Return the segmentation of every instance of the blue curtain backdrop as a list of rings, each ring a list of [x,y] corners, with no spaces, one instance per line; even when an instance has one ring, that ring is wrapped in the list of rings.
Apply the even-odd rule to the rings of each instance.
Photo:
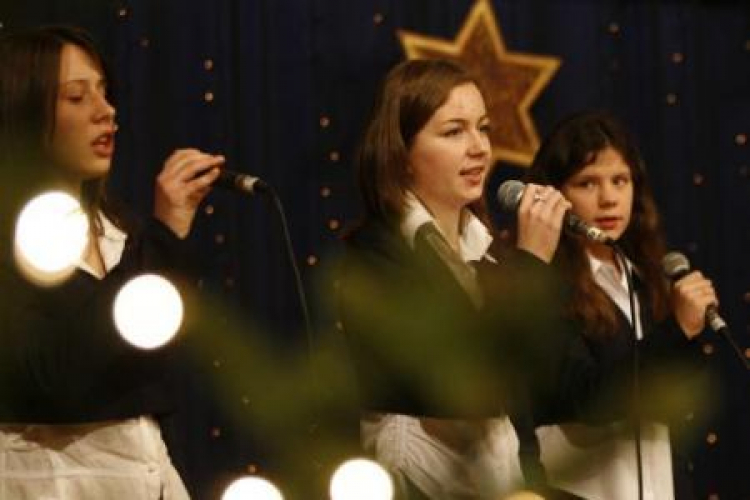
[[[299,473],[325,476],[330,471],[307,446],[316,417],[292,403],[316,405],[349,388],[341,381],[350,376],[344,358],[323,356],[329,370],[319,382],[337,387],[306,398],[305,350],[337,335],[336,317],[330,306],[336,285],[327,268],[340,248],[339,235],[358,218],[358,208],[351,157],[376,85],[388,68],[404,57],[396,32],[400,29],[453,40],[474,2],[467,0],[48,0],[2,1],[0,21],[3,30],[43,23],[76,23],[91,31],[104,49],[115,73],[119,131],[112,189],[142,213],[150,212],[153,180],[170,150],[189,146],[227,155],[229,168],[262,177],[275,188],[286,210],[315,328],[306,331],[276,212],[264,197],[241,197],[232,193],[214,191],[201,211],[193,239],[201,264],[196,284],[210,308],[210,341],[203,343],[199,361],[185,369],[193,382],[185,387],[186,412],[174,422],[175,456],[198,499],[215,497],[230,478],[252,471],[284,480],[290,454],[300,458]],[[688,255],[693,265],[712,278],[722,299],[721,308],[746,356],[750,357],[750,11],[746,1],[563,1],[494,0],[493,5],[508,50],[559,57],[563,64],[530,110],[541,136],[569,112],[592,107],[609,108],[624,119],[639,139],[672,246]],[[750,383],[734,354],[721,338],[708,338],[703,348],[709,365],[721,382],[706,419],[699,423],[686,467],[696,484],[697,498],[750,498]],[[504,178],[521,175],[520,168],[499,163],[489,192]],[[350,415],[342,404],[340,428],[349,430]],[[287,430],[289,442],[264,429]],[[688,425],[702,411],[684,415]],[[279,417],[269,417],[262,408],[272,408]]]

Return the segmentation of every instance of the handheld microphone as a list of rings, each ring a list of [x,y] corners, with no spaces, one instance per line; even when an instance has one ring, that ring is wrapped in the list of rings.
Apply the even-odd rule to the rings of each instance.
[[[591,226],[585,222],[579,217],[569,211],[564,215],[564,226],[570,233],[581,235],[593,241],[600,243],[611,244],[615,242],[601,229]],[[516,180],[509,180],[502,183],[499,187],[497,193],[497,199],[500,206],[503,210],[512,213],[517,211],[524,191],[526,186],[523,182]]]
[[[662,268],[664,273],[670,280],[675,281],[679,280],[691,272],[690,262],[685,255],[679,252],[674,251],[666,254],[662,260]],[[716,332],[727,328],[727,323],[720,317],[716,304],[710,304],[706,310],[706,320],[712,330]]]
[[[213,185],[217,187],[238,191],[242,193],[253,195],[259,192],[268,192],[268,185],[258,177],[253,176],[236,172],[222,168],[218,178],[214,181]]]

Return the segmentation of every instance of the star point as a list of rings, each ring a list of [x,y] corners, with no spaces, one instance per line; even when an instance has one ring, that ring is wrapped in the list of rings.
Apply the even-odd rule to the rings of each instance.
[[[408,59],[442,58],[452,60],[460,64],[476,76],[481,86],[492,125],[491,137],[493,160],[501,160],[524,166],[530,165],[539,145],[539,139],[529,110],[560,65],[560,58],[507,51],[490,0],[477,0],[455,39],[451,41],[401,30],[398,35]]]

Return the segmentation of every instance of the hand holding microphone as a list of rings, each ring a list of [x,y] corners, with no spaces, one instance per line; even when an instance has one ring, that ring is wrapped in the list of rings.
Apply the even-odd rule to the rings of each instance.
[[[164,166],[157,179],[154,214],[180,238],[186,237],[190,230],[195,214],[200,203],[210,191],[213,186],[235,190],[245,194],[251,194],[268,191],[270,187],[257,177],[239,173],[224,168],[225,158],[221,155],[211,155],[195,149],[181,149],[175,151],[165,162]]]
[[[550,186],[540,186],[532,184],[526,185],[522,182],[515,180],[510,180],[503,183],[499,188],[497,194],[498,202],[503,209],[509,212],[520,211],[523,205],[523,199],[527,199],[530,196],[524,196],[527,190],[531,190],[533,194],[531,196],[531,203],[542,202],[547,201],[543,190],[551,191],[558,194],[561,199],[565,201],[565,209],[562,220],[564,228],[574,234],[582,235],[593,241],[601,243],[611,244],[613,242],[606,233],[597,227],[591,226],[570,211],[571,205],[559,192]]]
[[[691,271],[690,264],[687,258],[679,252],[669,252],[662,260],[662,268],[666,276],[674,282],[674,292],[673,296],[675,317],[685,334],[690,338],[699,334],[707,323],[716,332],[726,328],[726,324],[718,313],[718,301],[716,293],[710,280],[706,279],[699,271]]]
[[[553,257],[559,242],[564,214],[570,208],[570,204],[559,191],[550,186],[541,186],[532,184],[526,185],[519,181],[512,180],[504,182],[499,188],[497,195],[500,206],[505,210],[511,213],[517,213],[518,225],[517,247],[534,255],[545,262],[549,263]]]
[[[560,238],[560,232],[563,227],[568,231],[585,236],[593,241],[604,243],[611,243],[610,238],[600,229],[590,226],[570,211],[571,203],[557,190],[550,186],[541,186],[533,184],[525,184],[517,180],[509,180],[501,184],[496,195],[502,209],[510,213],[518,212],[518,247],[527,250],[547,262],[551,261]]]
[[[689,260],[682,254],[678,252],[669,252],[662,260],[662,268],[666,276],[674,281],[675,299],[675,316],[682,329],[689,338],[697,336],[702,330],[706,322],[714,332],[723,336],[730,345],[746,370],[750,370],[750,363],[739,346],[735,341],[726,323],[718,313],[718,300],[712,284],[697,271],[691,272]]]
[[[210,190],[210,186],[219,176],[219,168],[225,161],[223,156],[208,154],[195,149],[181,149],[175,151],[167,158],[161,171],[157,176],[154,206],[154,216],[165,224],[180,238],[185,238],[189,232],[198,207]]]

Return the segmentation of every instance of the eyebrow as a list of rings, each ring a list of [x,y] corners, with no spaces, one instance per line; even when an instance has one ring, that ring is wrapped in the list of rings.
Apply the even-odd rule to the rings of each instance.
[[[69,84],[73,84],[77,83],[82,84],[89,84],[91,81],[91,79],[83,77],[81,78],[74,78],[67,80],[59,82],[60,87],[61,86]],[[100,78],[93,82],[97,85],[107,84],[107,80],[104,78]]]
[[[449,123],[454,122],[461,123],[470,122],[470,120],[464,118],[460,118],[456,117],[457,118],[451,118],[447,119],[442,123]],[[480,117],[478,121],[479,122],[486,120],[489,120],[489,115],[484,114]]]
[[[631,171],[629,168],[605,174],[597,171],[591,172],[583,172],[583,169],[574,174],[571,178],[579,178],[584,179],[589,178],[608,177],[612,176],[631,175]]]

